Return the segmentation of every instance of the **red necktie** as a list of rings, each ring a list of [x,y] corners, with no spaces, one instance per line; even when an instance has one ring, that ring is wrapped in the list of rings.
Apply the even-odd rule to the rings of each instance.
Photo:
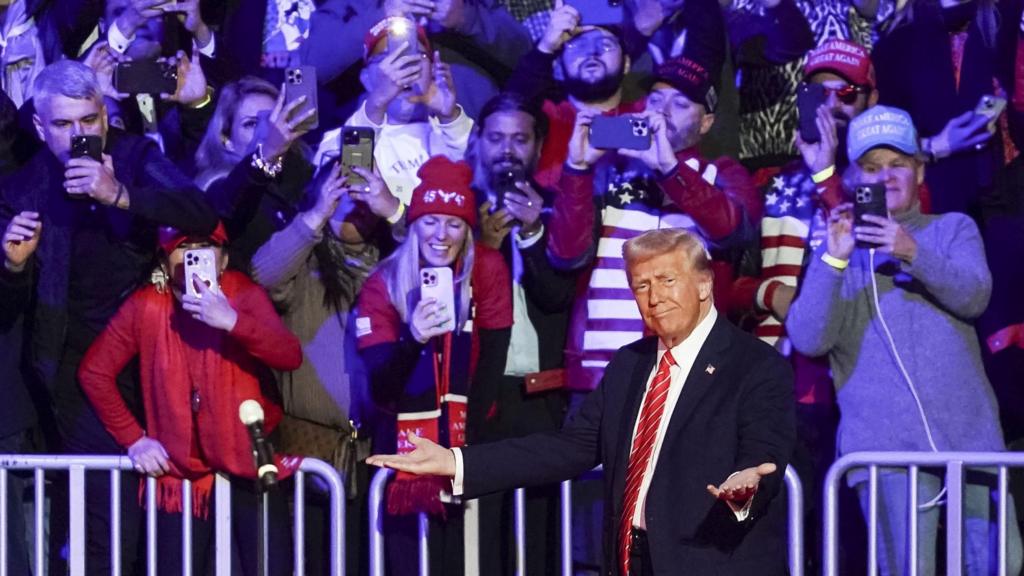
[[[632,520],[639,497],[644,474],[654,449],[656,437],[664,411],[666,400],[670,385],[670,368],[676,363],[670,351],[666,351],[661,360],[646,395],[639,417],[639,421],[633,441],[628,463],[622,516],[620,520],[620,560],[622,568],[622,576],[629,576]]]

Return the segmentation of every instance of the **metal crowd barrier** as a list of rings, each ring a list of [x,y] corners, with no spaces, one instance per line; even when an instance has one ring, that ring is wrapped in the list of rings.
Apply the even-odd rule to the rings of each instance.
[[[45,575],[45,472],[59,470],[69,472],[69,567],[71,576],[85,576],[86,537],[85,530],[85,471],[110,471],[111,517],[110,533],[112,576],[120,576],[122,567],[120,546],[121,524],[121,473],[135,471],[128,456],[12,455],[0,455],[0,576],[7,576],[8,517],[7,494],[8,470],[34,470],[34,552],[35,560],[34,575]],[[296,575],[302,576],[305,572],[305,517],[305,474],[313,474],[323,480],[329,489],[330,502],[331,544],[330,570],[333,576],[344,576],[345,494],[342,479],[333,467],[320,460],[304,458],[295,474],[294,559]],[[215,573],[219,576],[228,576],[232,574],[231,517],[231,497],[230,480],[218,474],[215,483]],[[157,575],[157,533],[156,478],[145,477],[147,576]],[[185,512],[182,516],[182,559],[192,558],[192,515]],[[191,482],[185,480],[182,489],[182,509],[187,512],[192,508]],[[192,562],[184,561],[182,576],[192,576]],[[262,504],[266,513],[267,502],[265,497]],[[263,513],[265,527],[268,516]]]
[[[804,576],[804,561],[803,494],[801,481],[792,467],[787,467],[784,477],[788,501],[788,540],[790,572],[791,576]],[[370,576],[384,576],[384,543],[382,517],[384,490],[395,471],[388,469],[379,469],[371,483],[369,496],[370,556]],[[572,480],[566,480],[560,486],[561,575],[573,576],[572,551]],[[516,560],[516,576],[524,576],[526,563],[525,522],[525,488],[514,489],[514,525]],[[419,576],[429,576],[429,565],[427,515],[422,512],[419,516]],[[580,479],[600,479],[602,471],[598,468],[583,475]]]
[[[1007,575],[1008,468],[1024,467],[1024,453],[998,452],[859,452],[845,455],[832,465],[826,477],[825,488],[824,573],[828,576],[839,575],[838,556],[838,499],[839,483],[850,469],[867,467],[869,476],[868,553],[869,575],[874,576],[878,573],[878,482],[879,468],[904,468],[908,469],[907,516],[907,540],[908,576],[918,575],[917,554],[919,539],[917,535],[919,499],[917,482],[920,468],[946,468],[946,567],[948,576],[958,576],[963,572],[964,475],[967,468],[998,468],[998,575]]]

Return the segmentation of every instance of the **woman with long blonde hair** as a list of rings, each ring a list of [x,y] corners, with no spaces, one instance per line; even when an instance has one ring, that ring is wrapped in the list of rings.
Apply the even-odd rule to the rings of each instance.
[[[477,219],[477,207],[471,187],[472,171],[464,162],[454,163],[442,155],[427,161],[417,173],[422,182],[414,191],[406,216],[408,229],[406,240],[371,275],[360,294],[356,322],[357,344],[369,372],[371,396],[379,406],[397,415],[393,436],[374,445],[375,452],[411,451],[410,435],[425,437],[449,447],[463,445],[487,418],[493,417],[496,395],[495,386],[504,370],[512,320],[510,273],[500,253],[480,244],[474,244],[472,231]],[[446,480],[399,475],[388,485],[386,526],[389,563],[395,574],[416,574],[417,557],[407,551],[416,549],[417,512],[430,513],[431,573],[462,574],[462,507],[441,502],[440,493],[451,489]],[[421,287],[439,288],[440,297],[422,297]]]

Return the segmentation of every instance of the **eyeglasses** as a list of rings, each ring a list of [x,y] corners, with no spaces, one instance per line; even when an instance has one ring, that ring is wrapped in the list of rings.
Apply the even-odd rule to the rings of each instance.
[[[823,85],[821,85],[827,99],[830,94],[834,94],[843,103],[849,105],[856,103],[857,99],[860,94],[864,94],[868,92],[868,87],[856,85],[848,84],[840,88],[834,88]]]
[[[586,38],[581,36],[571,39],[564,44],[564,49],[567,53],[580,54],[591,54],[596,53],[601,54],[619,51],[621,48],[618,42],[614,39],[605,36]]]

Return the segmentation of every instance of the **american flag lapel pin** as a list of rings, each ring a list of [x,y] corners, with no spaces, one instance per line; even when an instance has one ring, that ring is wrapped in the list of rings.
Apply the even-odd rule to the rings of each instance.
[[[705,369],[705,372],[710,375],[713,375],[715,371],[715,366],[709,363]]]

